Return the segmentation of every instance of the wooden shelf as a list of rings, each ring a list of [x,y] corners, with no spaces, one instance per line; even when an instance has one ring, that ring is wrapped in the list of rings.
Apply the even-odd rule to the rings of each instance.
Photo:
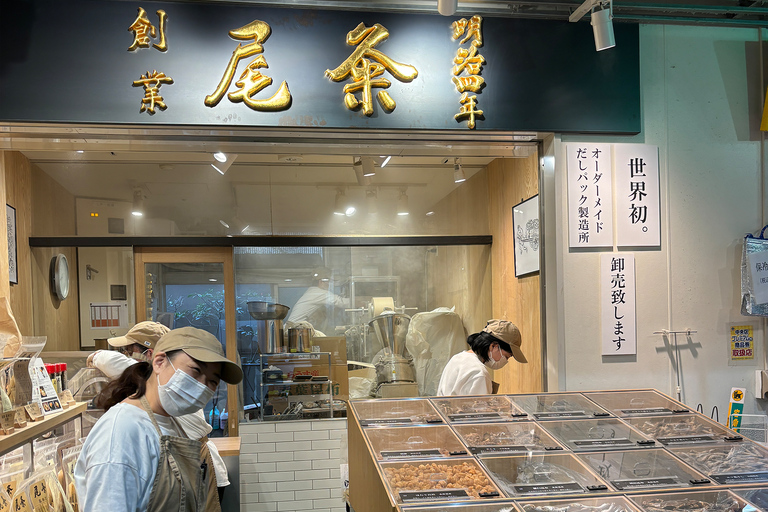
[[[219,454],[223,457],[230,456],[240,456],[241,441],[241,437],[218,437],[208,439],[211,440],[218,450]]]
[[[34,422],[27,422],[27,426],[23,428],[16,428],[13,434],[7,435],[0,435],[0,454],[4,454],[19,447],[69,421],[81,415],[87,408],[87,402],[79,402],[75,405],[70,407],[62,412],[50,415],[41,420]]]

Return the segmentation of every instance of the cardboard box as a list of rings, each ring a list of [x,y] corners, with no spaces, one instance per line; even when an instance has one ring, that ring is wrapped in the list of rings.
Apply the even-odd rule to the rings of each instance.
[[[312,352],[327,352],[331,354],[331,364],[336,365],[344,365],[346,368],[347,362],[346,337],[316,337],[312,339]]]

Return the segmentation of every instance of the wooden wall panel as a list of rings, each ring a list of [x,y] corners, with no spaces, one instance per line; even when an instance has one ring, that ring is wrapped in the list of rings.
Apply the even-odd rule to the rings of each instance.
[[[47,337],[45,351],[81,351],[79,321],[79,313],[77,267],[77,249],[72,247],[56,248],[45,248],[37,247],[31,249],[32,257],[32,275],[34,306],[34,335]],[[59,253],[66,255],[70,270],[70,289],[68,298],[61,302],[50,290],[50,262]]]
[[[492,254],[492,270],[493,280],[492,291],[493,317],[512,321],[520,329],[523,341],[521,349],[529,362],[525,365],[512,360],[503,370],[495,372],[494,378],[500,385],[499,393],[522,393],[543,391],[543,372],[542,368],[543,348],[540,318],[540,280],[538,274],[516,279],[514,271],[514,236],[512,207],[538,193],[538,158],[536,154],[525,159],[515,158],[493,160],[488,167],[488,197],[490,230],[493,237]]]
[[[8,297],[10,294],[9,271],[9,266],[6,261],[4,255],[8,255],[7,232],[6,228],[0,228],[0,297]],[[6,204],[5,165],[4,152],[0,151],[0,206]],[[3,221],[2,225],[5,226],[7,221],[6,210],[3,206],[0,216]]]
[[[428,255],[427,261],[429,278],[428,301],[427,307],[431,310],[437,307],[455,307],[456,312],[462,319],[467,333],[478,332],[491,316],[491,270],[490,261],[491,251],[489,246],[439,246],[435,254]],[[474,175],[442,200],[434,208],[435,214],[430,219],[434,233],[456,235],[480,235],[489,234],[487,201],[488,185],[486,169]]]
[[[31,207],[31,164],[23,154],[13,151],[3,151],[2,156],[4,172],[5,202],[16,209],[16,233],[18,284],[10,284],[9,299],[11,307],[22,335],[33,335],[33,309],[31,267],[31,257],[28,240],[32,230]],[[6,256],[8,252],[7,245],[2,257],[7,268]],[[2,214],[5,218],[5,209]]]

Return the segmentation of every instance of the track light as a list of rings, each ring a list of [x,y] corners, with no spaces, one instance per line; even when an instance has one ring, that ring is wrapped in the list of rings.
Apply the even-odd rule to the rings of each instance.
[[[441,15],[446,16],[450,16],[454,14],[458,6],[458,0],[438,0],[438,11]]]
[[[466,181],[466,177],[460,162],[460,158],[454,158],[454,170],[453,175],[454,179],[454,183],[460,183]]]
[[[227,172],[238,155],[236,154],[231,154],[227,155],[222,152],[217,152],[212,155],[214,161],[210,164],[216,171],[223,175]]]
[[[133,192],[133,199],[132,208],[131,212],[133,216],[142,217],[144,211],[143,194],[141,188],[135,188]]]
[[[381,164],[380,167],[383,168],[388,164],[392,157],[391,155],[389,156],[382,156],[379,158],[383,159]]]
[[[405,216],[409,215],[408,201],[408,197],[406,193],[406,189],[402,189],[398,200],[397,207],[397,215],[401,216]]]
[[[366,158],[355,157],[353,163],[353,167],[358,185],[363,186],[369,185],[371,180],[370,176],[374,175],[372,161],[370,167],[371,167],[370,174],[366,173]]]
[[[593,29],[596,51],[601,51],[610,48],[615,47],[615,39],[612,21],[612,0],[609,0],[608,6],[600,10],[593,10],[591,16],[591,24]]]
[[[375,170],[374,161],[372,157],[363,157],[362,160],[363,175],[366,177],[370,177],[375,175]]]

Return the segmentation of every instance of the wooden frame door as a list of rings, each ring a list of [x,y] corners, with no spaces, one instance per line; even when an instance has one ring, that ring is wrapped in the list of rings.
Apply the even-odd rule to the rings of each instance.
[[[236,328],[235,288],[232,247],[199,247],[177,248],[141,247],[134,247],[134,268],[136,308],[136,322],[147,320],[146,283],[145,265],[151,263],[219,263],[223,264],[224,285],[226,342],[226,354],[229,359],[237,363]],[[227,403],[227,409],[229,411],[228,432],[229,437],[237,437],[239,432],[238,386],[228,384]]]

